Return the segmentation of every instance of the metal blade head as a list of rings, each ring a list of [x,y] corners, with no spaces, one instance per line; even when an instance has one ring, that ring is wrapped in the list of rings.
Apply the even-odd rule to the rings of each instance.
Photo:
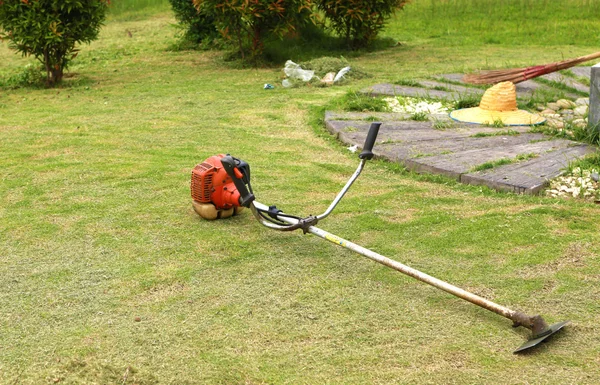
[[[540,343],[556,333],[564,327],[564,326],[571,321],[564,321],[562,322],[556,323],[550,326],[536,336],[531,336],[533,337],[521,345],[518,349],[517,349],[512,353],[518,353],[536,346]]]

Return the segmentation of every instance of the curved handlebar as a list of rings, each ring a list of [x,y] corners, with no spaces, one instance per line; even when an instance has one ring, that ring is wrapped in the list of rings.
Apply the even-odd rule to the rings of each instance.
[[[284,214],[274,206],[269,207],[254,200],[254,196],[250,193],[251,198],[248,202],[253,213],[259,222],[269,228],[284,231],[295,230],[301,228],[305,233],[309,227],[315,225],[320,220],[328,216],[333,210],[360,174],[367,160],[372,159],[374,155],[372,151],[374,145],[382,122],[373,122],[370,127],[362,151],[359,155],[361,161],[355,172],[324,213],[320,215],[303,218]],[[223,162],[226,169],[235,159],[235,158]],[[236,183],[236,179],[233,170],[227,172]],[[270,220],[265,214],[266,214],[277,221]],[[271,208],[276,210],[271,216]],[[238,180],[241,184],[244,181]],[[242,202],[244,194],[242,194]]]
[[[359,158],[368,160],[372,159],[374,155],[372,151],[374,145],[378,134],[379,129],[382,123],[378,122],[373,122],[370,127],[364,144],[362,152],[359,154]]]

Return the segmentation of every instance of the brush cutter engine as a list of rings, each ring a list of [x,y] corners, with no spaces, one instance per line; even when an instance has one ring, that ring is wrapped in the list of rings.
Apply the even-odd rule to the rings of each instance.
[[[254,198],[246,187],[250,180],[250,169],[248,163],[225,154],[220,154],[208,158],[193,169],[191,179],[191,193],[194,209],[201,217],[209,220],[229,217],[240,212],[244,206],[248,207],[250,203]]]

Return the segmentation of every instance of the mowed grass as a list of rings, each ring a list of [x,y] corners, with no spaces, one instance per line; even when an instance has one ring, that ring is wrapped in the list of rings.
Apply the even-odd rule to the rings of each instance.
[[[413,40],[389,50],[363,53],[351,60],[375,76],[342,87],[282,89],[280,68],[242,69],[222,61],[220,52],[169,52],[176,38],[170,13],[134,20],[110,19],[97,42],[83,48],[63,88],[3,90],[0,100],[0,383],[137,384],[386,383],[594,383],[600,374],[600,338],[598,332],[598,207],[589,204],[497,193],[438,177],[414,175],[384,161],[372,161],[337,209],[320,227],[505,305],[543,316],[550,322],[571,320],[573,324],[534,352],[517,357],[511,353],[527,336],[526,330],[510,328],[511,322],[316,238],[298,233],[277,233],[260,226],[248,212],[227,220],[206,222],[192,212],[188,181],[192,167],[212,154],[230,153],[251,163],[254,191],[261,202],[303,215],[321,213],[354,170],[358,159],[327,134],[319,120],[325,107],[350,91],[378,82],[456,71],[509,57],[518,64],[588,52],[590,47],[557,45],[545,46],[446,46],[435,40]],[[17,74],[29,60],[13,54],[2,43],[0,73]],[[277,85],[274,90],[263,90],[264,82]],[[400,18],[385,32],[393,35]]]
[[[120,20],[127,19],[138,19],[143,18],[161,11],[166,11],[170,9],[170,5],[169,0],[117,0],[111,2],[109,8],[109,18]]]
[[[600,16],[600,3],[593,0],[569,0],[563,1],[541,0],[416,0],[406,5],[403,11],[398,13],[396,22],[389,24],[388,33],[403,40],[421,39],[426,40],[437,40],[445,45],[461,46],[466,45],[539,45],[544,46],[567,45],[596,47],[600,39],[597,27],[597,21]]]

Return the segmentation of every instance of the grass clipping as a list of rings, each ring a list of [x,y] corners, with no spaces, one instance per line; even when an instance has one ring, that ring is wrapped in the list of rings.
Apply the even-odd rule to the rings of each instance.
[[[302,86],[325,87],[332,85],[331,81],[336,74],[346,67],[350,67],[350,70],[339,80],[335,82],[336,85],[345,84],[356,79],[368,78],[370,75],[358,67],[349,63],[345,58],[323,57],[320,58],[298,63],[302,70],[314,72],[314,76],[308,81],[292,77],[287,77],[283,82],[284,87],[293,88]],[[330,82],[325,81],[329,77]]]

